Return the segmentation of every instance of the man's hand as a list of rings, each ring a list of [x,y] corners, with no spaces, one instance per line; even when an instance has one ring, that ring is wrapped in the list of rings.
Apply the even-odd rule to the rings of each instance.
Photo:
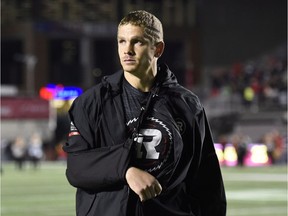
[[[140,169],[134,167],[130,167],[127,171],[125,176],[127,182],[129,186],[139,197],[141,201],[142,202],[149,199],[153,198],[160,194],[162,190],[162,187],[156,178],[147,172]]]

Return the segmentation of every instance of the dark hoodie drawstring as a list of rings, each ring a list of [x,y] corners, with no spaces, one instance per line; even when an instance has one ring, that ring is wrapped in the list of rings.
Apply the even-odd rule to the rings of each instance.
[[[138,121],[136,128],[135,128],[137,133],[139,133],[140,127],[142,123],[144,118],[146,115],[151,104],[152,98],[153,98],[158,95],[159,87],[157,86],[153,88],[150,92],[150,94],[146,104],[144,108],[144,106],[141,107],[141,111],[139,116]]]

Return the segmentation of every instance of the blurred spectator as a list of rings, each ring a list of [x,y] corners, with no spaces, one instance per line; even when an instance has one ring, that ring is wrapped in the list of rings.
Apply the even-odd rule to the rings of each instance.
[[[253,103],[255,95],[253,88],[250,86],[246,86],[244,89],[243,94],[244,102],[247,109],[251,109],[251,107]]]
[[[7,150],[10,144],[8,140],[6,139],[1,139],[1,145],[0,143],[1,147],[1,162],[5,161],[9,159],[7,154]],[[2,166],[2,163],[1,164]]]
[[[60,141],[56,146],[55,149],[57,153],[57,159],[60,160],[66,160],[67,158],[67,153],[63,151],[63,148],[62,148],[65,143],[65,141],[64,140]]]
[[[248,144],[251,143],[251,139],[247,136],[242,136],[235,134],[237,135],[232,136],[232,143],[236,151],[237,155],[237,165],[241,167],[245,166],[244,165],[244,159],[246,155],[247,151]]]
[[[283,153],[284,147],[284,140],[279,131],[277,130],[273,130],[275,131],[272,131],[273,136],[273,140],[275,145],[274,156],[276,164],[281,157]]]
[[[220,143],[222,147],[223,155],[225,154],[225,150],[227,143],[227,139],[226,135],[223,135],[219,136],[218,140],[219,138],[219,143]],[[225,165],[225,161],[224,159],[223,165]]]
[[[263,141],[264,143],[267,147],[267,152],[268,156],[271,160],[272,165],[273,164],[275,163],[274,156],[273,151],[274,153],[275,146],[273,140],[272,134],[270,133],[268,133],[264,135]]]
[[[274,130],[270,132],[265,134],[263,138],[263,141],[264,143],[267,147],[267,153],[269,157],[271,160],[272,164],[276,164],[281,157],[284,152],[284,140],[278,130]]]
[[[28,145],[28,155],[29,159],[33,164],[34,169],[36,169],[38,167],[39,163],[43,156],[43,151],[42,147],[43,143],[42,138],[39,133],[35,133],[30,137]]]
[[[23,169],[23,165],[25,161],[27,151],[27,147],[25,141],[26,140],[22,137],[18,136],[12,144],[11,147],[11,151],[16,164],[16,168],[19,168],[17,169],[21,170]]]

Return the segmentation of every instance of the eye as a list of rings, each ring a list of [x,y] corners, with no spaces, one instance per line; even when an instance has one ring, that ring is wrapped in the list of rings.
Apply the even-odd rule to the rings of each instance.
[[[124,39],[120,39],[119,38],[118,43],[121,44],[125,43],[125,40]]]
[[[135,43],[136,44],[141,46],[145,44],[145,42],[141,40],[136,40]]]

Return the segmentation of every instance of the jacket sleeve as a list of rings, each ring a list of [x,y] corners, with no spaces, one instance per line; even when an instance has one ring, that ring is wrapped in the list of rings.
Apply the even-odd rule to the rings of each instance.
[[[73,104],[69,111],[69,115],[71,122],[70,132],[66,143],[63,149],[67,154],[67,163],[66,176],[70,184],[75,187],[92,191],[101,191],[113,189],[124,184],[125,180],[125,173],[128,166],[129,150],[133,139],[129,139],[125,142],[110,146],[108,145],[102,145],[94,141],[95,137],[91,128],[96,126],[91,121],[86,110],[81,105],[79,102]],[[94,109],[93,112],[97,112]]]
[[[226,199],[223,181],[219,164],[217,156],[214,147],[214,143],[212,137],[210,128],[204,109],[199,113],[196,121],[194,129],[195,141],[196,149],[198,148],[197,154],[199,152],[198,165],[198,169],[196,170],[190,171],[190,185],[191,201],[191,205],[197,215],[206,216],[226,216]]]

